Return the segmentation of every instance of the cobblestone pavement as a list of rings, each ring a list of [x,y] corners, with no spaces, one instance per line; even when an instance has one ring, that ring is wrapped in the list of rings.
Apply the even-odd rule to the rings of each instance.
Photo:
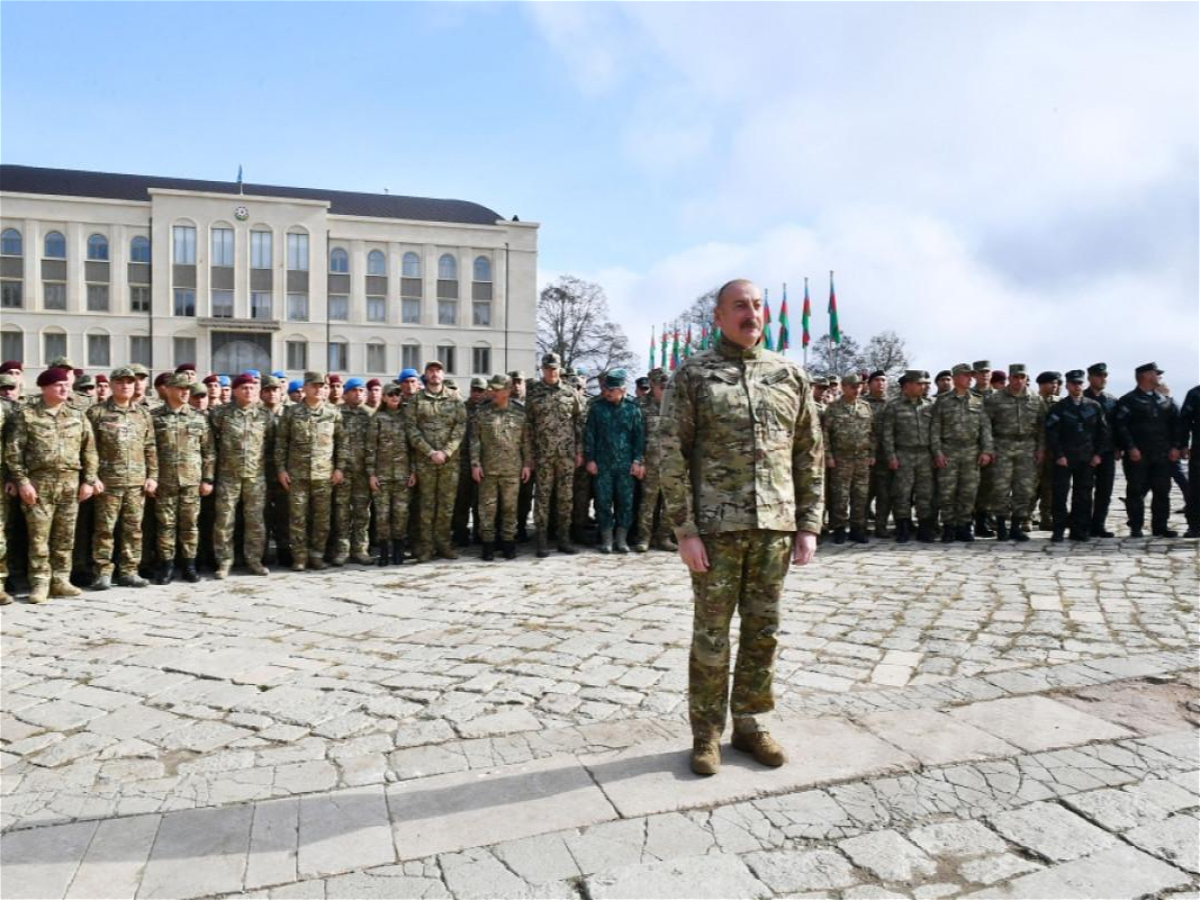
[[[811,568],[790,574],[785,593],[775,732],[792,756],[781,770],[765,770],[726,746],[723,771],[706,780],[688,772],[685,691],[691,596],[683,566],[671,555],[555,557],[483,564],[475,559],[383,570],[364,568],[111,592],[4,609],[1,722],[3,897],[625,897],[1200,897],[1200,700],[1196,541],[1149,539],[1051,545],[1041,533],[1027,544],[825,546]]]

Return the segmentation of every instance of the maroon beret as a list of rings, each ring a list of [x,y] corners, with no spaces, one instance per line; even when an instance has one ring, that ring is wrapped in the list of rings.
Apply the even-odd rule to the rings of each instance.
[[[376,378],[372,378],[367,381],[365,386],[369,389],[373,387],[382,387],[382,384],[380,380]]]
[[[158,374],[155,378],[153,383],[156,388],[163,386],[168,378],[174,373],[164,371]]]
[[[219,384],[219,376],[215,374],[210,374],[203,379],[203,384]]]
[[[196,371],[196,367],[195,363],[186,362],[178,365],[175,369],[175,373],[181,373],[187,371]]]
[[[235,389],[245,385],[251,385],[255,384],[255,380],[253,376],[244,373],[235,377],[232,382],[232,388]]]
[[[0,363],[0,374],[6,374],[15,371],[23,371],[23,365],[20,361],[11,360]]]
[[[327,384],[341,384],[342,382],[341,376],[337,374],[330,374],[327,379]]]
[[[43,387],[70,380],[71,375],[70,370],[63,368],[53,367],[46,370],[39,375],[36,382],[38,387]]]
[[[84,374],[84,370],[79,368],[75,368],[71,370],[76,378],[81,378]]]
[[[108,384],[109,382],[108,376],[101,374],[97,374],[94,379],[95,383],[100,384]]]

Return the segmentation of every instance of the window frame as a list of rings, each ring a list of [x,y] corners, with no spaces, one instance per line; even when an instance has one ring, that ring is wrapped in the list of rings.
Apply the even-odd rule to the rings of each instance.
[[[50,360],[60,356],[67,356],[68,335],[64,332],[58,331],[45,331],[42,335],[42,347],[44,355],[44,361],[48,364]],[[61,348],[55,347],[52,351],[49,345],[49,340],[52,338],[61,342]]]
[[[24,281],[16,279],[6,279],[0,282],[0,309],[24,309]],[[13,303],[4,301],[6,294],[10,299],[15,294],[17,302]]]
[[[149,238],[142,235],[135,235],[130,242],[130,263],[145,264],[149,265],[151,261],[152,246]],[[143,245],[145,250],[145,259],[139,259],[139,252]]]
[[[308,367],[308,352],[309,342],[306,340],[287,340],[285,343],[285,359],[287,363],[286,369],[294,371],[305,371]],[[293,351],[299,348],[298,351],[300,357],[298,365],[293,357]]]
[[[196,357],[198,354],[198,342],[196,338],[191,336],[177,336],[172,337],[173,367],[177,366],[183,363],[197,363]],[[190,344],[190,350],[183,354],[180,353],[180,346],[186,347]]]
[[[107,236],[99,233],[93,233],[88,237],[86,251],[86,259],[89,261],[96,261],[109,262],[109,242]]]
[[[367,255],[367,269],[366,273],[368,276],[383,277],[387,277],[387,261],[386,254],[382,251],[378,249],[373,249]]]
[[[43,241],[43,259],[67,259],[67,244],[65,236],[60,232],[56,230],[52,230],[45,235]],[[61,243],[62,250],[61,253],[51,253],[51,239],[56,237]]]
[[[66,311],[67,307],[67,299],[66,282],[52,281],[42,283],[42,309],[52,311]],[[54,294],[61,294],[61,304],[50,305],[48,301],[48,296],[47,289],[54,288]]]
[[[388,371],[387,362],[387,344],[382,341],[368,341],[366,344],[366,370],[374,374],[383,373]],[[372,355],[379,355],[380,359],[372,360]]]
[[[173,224],[172,229],[172,260],[175,265],[196,265],[197,255],[196,241],[197,237],[197,230],[195,225],[187,224]]]
[[[234,290],[216,289],[210,289],[210,315],[214,318],[234,318],[235,294]],[[227,309],[229,313],[225,314],[218,312],[217,295],[228,295],[228,305],[222,304],[221,309]]]
[[[152,291],[150,285],[130,284],[129,307],[131,313],[143,314],[147,314],[151,311],[152,305]],[[145,296],[145,300],[144,305],[135,301],[134,292],[144,292]]]
[[[234,267],[236,258],[236,251],[235,247],[236,233],[233,228],[223,226],[215,226],[211,229],[210,244],[210,265],[213,267],[230,268]],[[222,235],[219,253],[217,241],[218,234]]]
[[[196,292],[194,288],[189,288],[175,287],[173,290],[173,300],[172,313],[174,317],[183,318],[196,318]],[[190,293],[190,307],[191,311],[187,313],[188,305],[186,298],[183,306],[184,312],[180,312],[181,304],[180,306],[181,294],[185,297]]]
[[[111,308],[111,293],[109,284],[100,284],[88,283],[86,287],[85,307],[87,312],[109,312]],[[94,304],[93,295],[99,297],[102,290],[103,292],[103,305]]]
[[[343,247],[337,246],[330,249],[329,266],[329,274],[349,274],[349,254]],[[340,261],[341,267],[339,268],[336,261]]]
[[[294,322],[307,322],[311,321],[310,314],[310,298],[308,293],[300,292],[289,292],[286,299],[287,307],[287,321]],[[293,312],[293,302],[301,298],[303,301],[303,317],[298,317]]]
[[[286,236],[287,250],[287,271],[309,272],[310,246],[309,233],[296,231],[289,231]]]
[[[422,278],[422,267],[421,258],[419,254],[413,251],[407,251],[402,255],[401,270],[401,278],[414,278],[418,279]],[[408,265],[411,262],[415,263],[415,270]]]
[[[111,365],[112,354],[111,341],[111,335],[91,333],[86,335],[86,342],[85,355],[88,367],[107,368]],[[95,346],[93,342],[103,340],[103,347],[104,351],[102,360],[97,360],[93,352]]]
[[[344,340],[330,340],[327,345],[327,351],[328,371],[333,372],[344,372],[348,371],[349,358],[349,342]],[[340,358],[336,364],[333,358],[335,347]]]
[[[6,228],[0,234],[0,255],[10,257],[20,258],[24,256],[23,249],[23,236],[20,230],[15,228]],[[11,249],[14,238],[10,236],[15,236],[16,251],[14,253]]]
[[[472,348],[472,374],[477,375],[487,375],[491,374],[491,353],[492,349],[490,345],[477,345]],[[481,368],[479,354],[485,354],[486,357]]]
[[[272,230],[254,229],[249,232],[250,246],[250,270],[271,270],[273,266],[273,234]],[[265,252],[265,265],[261,263]]]

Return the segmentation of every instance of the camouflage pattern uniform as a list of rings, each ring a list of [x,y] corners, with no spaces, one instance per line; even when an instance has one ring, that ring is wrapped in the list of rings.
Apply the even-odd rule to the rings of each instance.
[[[689,718],[695,739],[716,739],[724,729],[728,707],[732,708],[735,731],[747,734],[765,729],[765,717],[775,708],[772,687],[782,585],[790,564],[795,531],[819,532],[821,526],[824,466],[822,438],[808,375],[794,363],[760,346],[743,349],[721,337],[716,347],[688,358],[676,372],[663,399],[663,447],[662,484],[668,514],[678,540],[700,536],[710,564],[707,572],[691,573],[695,605],[693,637],[689,663]],[[734,668],[732,699],[729,692],[730,623],[735,609],[740,615],[739,651]]]
[[[575,539],[582,543],[585,539],[589,524],[589,517],[593,496],[593,479],[587,471],[586,466],[582,465],[575,469],[572,488],[572,523]],[[580,388],[577,392],[582,404],[582,422],[580,428],[580,451],[582,455],[582,428],[594,404],[598,401],[599,397],[589,396]]]
[[[539,547],[548,540],[552,508],[557,540],[561,546],[569,542],[573,507],[577,455],[582,454],[582,434],[584,419],[583,403],[575,389],[567,383],[565,377],[553,386],[540,381],[529,385],[526,408],[532,432],[536,485],[535,524],[538,534]]]
[[[339,408],[342,418],[342,436],[337,448],[337,468],[343,472],[344,481],[334,489],[334,518],[335,564],[341,565],[350,555],[358,562],[370,561],[370,537],[369,532],[372,496],[366,464],[367,448],[370,438],[373,418],[367,406],[360,404],[355,407],[344,405]]]
[[[991,393],[985,400],[985,408],[990,419],[996,454],[993,478],[993,495],[986,507],[997,517],[1021,522],[1027,520],[1031,514],[1038,471],[1037,455],[1044,446],[1045,407],[1039,396],[1025,392],[1014,396],[1008,389]]]
[[[831,459],[835,465],[826,473],[832,485],[830,494],[829,525],[832,529],[844,529],[848,524],[857,533],[866,533],[867,507],[871,474],[870,461],[875,451],[876,439],[872,409],[865,400],[858,399],[848,402],[843,396],[828,406],[822,418],[827,463]]]
[[[979,458],[981,454],[993,455],[994,451],[990,420],[984,408],[984,399],[968,391],[961,395],[952,390],[939,398],[933,405],[930,442],[932,456],[944,455],[947,464],[939,471],[938,496],[943,528],[961,530],[971,526],[981,474]]]
[[[325,400],[312,407],[303,401],[288,407],[278,424],[275,443],[275,460],[277,472],[289,474],[289,540],[294,568],[301,568],[311,563],[314,568],[324,568],[323,558],[330,533],[332,496],[332,478],[335,467],[335,451],[342,438],[343,419],[338,408]]]
[[[522,468],[532,468],[532,444],[528,417],[524,408],[511,399],[504,409],[490,403],[481,405],[477,412],[470,438],[470,458],[472,468],[480,467],[483,473],[479,487],[480,534],[485,546],[496,540],[496,522],[499,515],[500,540],[508,544],[515,540],[517,529],[517,507]]]
[[[452,529],[455,542],[465,546],[471,542],[471,532],[473,527],[477,538],[480,531],[479,504],[479,488],[471,476],[471,463],[469,451],[458,454],[461,462],[452,521]],[[467,415],[466,428],[464,435],[464,445],[468,447],[476,415],[481,406],[491,401],[485,396],[480,399],[473,400],[469,397],[464,401]],[[482,378],[473,379],[472,390],[482,387],[486,391],[486,380]]]
[[[290,554],[290,533],[288,513],[289,503],[289,492],[279,483],[274,451],[274,441],[284,413],[291,404],[288,400],[269,411],[273,418],[271,451],[264,461],[266,485],[266,501],[264,513],[267,531],[275,543],[276,559],[285,558]]]
[[[175,560],[177,544],[181,547],[183,560],[196,560],[199,541],[200,484],[213,482],[215,462],[211,433],[206,418],[186,404],[173,412],[169,404],[163,403],[151,412],[155,434],[160,475],[155,504],[159,561],[165,566]]]
[[[392,412],[385,404],[373,418],[366,460],[368,478],[375,477],[379,483],[379,490],[375,497],[377,536],[378,542],[406,540],[410,488],[407,483],[413,471],[408,445],[406,415],[403,405]],[[403,560],[391,560],[398,564]]]
[[[410,451],[415,462],[420,521],[418,535],[417,558],[423,560],[431,559],[435,551],[448,558],[457,557],[452,545],[452,515],[461,463],[457,457],[465,436],[466,426],[466,406],[457,393],[444,388],[436,394],[424,389],[413,397],[408,408],[407,423]],[[429,457],[436,451],[443,451],[448,459],[441,465],[434,464]]]
[[[867,395],[862,398],[871,408],[873,419],[873,432],[875,436],[875,445],[872,450],[876,462],[871,468],[871,480],[869,500],[874,502],[874,516],[875,532],[877,537],[886,537],[888,520],[891,510],[890,496],[891,492],[892,473],[882,452],[882,415],[888,400]]]
[[[119,576],[137,576],[142,556],[142,529],[146,480],[158,480],[157,448],[151,414],[143,405],[131,403],[123,407],[110,398],[101,403],[90,406],[88,417],[95,435],[99,467],[98,478],[104,486],[104,492],[94,497],[95,517],[92,551],[97,576],[110,577],[113,573],[114,532],[119,518],[121,525]]]
[[[4,457],[4,448],[8,445],[11,429],[18,407],[16,403],[5,398],[0,398],[0,603],[8,603],[13,600],[6,590],[5,583],[9,575],[7,530],[8,524],[8,509],[11,498],[3,492],[3,487],[9,480]]]
[[[660,380],[665,384],[668,377],[662,369],[656,369],[650,373],[652,391],[637,401],[642,413],[645,438],[644,466],[645,472],[641,483],[642,495],[637,524],[638,540],[636,548],[640,551],[647,549],[651,543],[662,549],[678,549],[670,537],[668,520],[664,510],[659,518],[657,532],[654,528],[656,515],[662,507],[661,472],[663,451],[662,440],[662,403],[654,398],[653,385]]]
[[[208,416],[214,440],[217,478],[214,535],[214,553],[219,570],[231,566],[234,555],[234,529],[239,501],[243,510],[243,545],[246,562],[255,569],[263,562],[267,541],[265,515],[268,463],[273,454],[276,417],[260,402],[253,402],[242,408],[236,401],[219,407]]]
[[[914,506],[918,520],[931,523],[934,512],[933,468],[930,452],[931,425],[933,402],[923,396],[914,400],[902,395],[888,403],[882,417],[882,446],[885,464],[893,458],[899,461],[899,467],[893,472],[891,501],[892,513],[896,521],[911,523]]]
[[[627,529],[632,525],[634,478],[630,471],[632,465],[642,461],[644,454],[644,436],[641,412],[633,399],[625,397],[617,404],[601,399],[593,405],[586,420],[584,432],[584,454],[586,463],[595,462],[599,472],[594,476],[596,516],[602,534],[610,531],[614,528]]]

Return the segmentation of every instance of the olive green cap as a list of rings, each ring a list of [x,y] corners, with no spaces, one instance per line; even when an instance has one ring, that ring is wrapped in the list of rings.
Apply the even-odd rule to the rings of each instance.
[[[48,368],[64,368],[70,370],[76,368],[67,356],[59,356],[51,360],[48,365]]]
[[[513,382],[511,376],[502,373],[498,373],[493,375],[487,383],[487,387],[492,390],[496,390],[511,389]]]
[[[4,374],[0,374],[0,388],[14,388],[18,386],[17,379],[11,375],[6,373]]]
[[[327,379],[325,373],[314,371],[305,371],[303,378],[303,382],[305,385],[312,384],[327,384]]]
[[[111,382],[122,379],[132,379],[136,380],[137,375],[130,366],[121,366],[112,370],[109,377]]]
[[[471,379],[470,386],[470,390],[488,390],[488,380],[480,376],[476,376]]]
[[[861,384],[861,377],[856,373],[849,373],[841,377],[841,384],[844,386],[857,386]]]
[[[975,370],[968,364],[964,362],[954,365],[951,370],[950,375],[955,376],[965,374],[972,374]]]
[[[208,396],[208,391],[204,384],[188,382],[187,387],[188,385],[191,397]]]
[[[149,369],[141,364],[133,363],[127,366],[134,372],[135,376],[140,378],[145,377],[149,377]]]
[[[988,371],[990,373],[992,366],[990,361],[985,359],[976,361],[973,364],[973,371],[976,372]]]
[[[1009,365],[1008,370],[1009,376],[1023,376],[1027,375],[1027,366],[1024,364],[1015,363]]]
[[[162,383],[167,387],[177,388],[182,387],[189,387],[193,384],[185,373],[170,373]]]

